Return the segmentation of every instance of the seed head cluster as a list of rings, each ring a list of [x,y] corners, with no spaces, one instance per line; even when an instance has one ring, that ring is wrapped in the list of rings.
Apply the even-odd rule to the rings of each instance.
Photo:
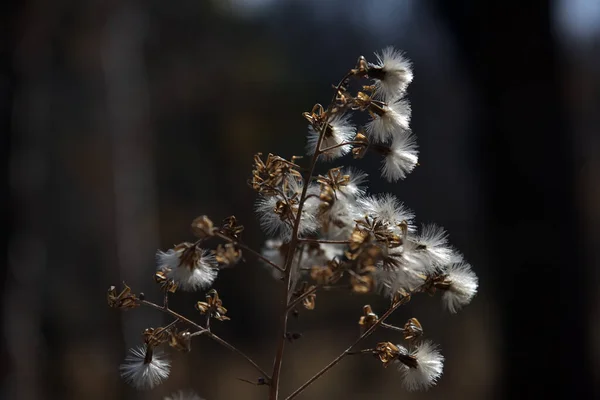
[[[398,307],[406,304],[418,293],[439,294],[444,308],[454,314],[470,302],[477,292],[478,279],[462,254],[449,243],[447,232],[437,224],[419,224],[414,212],[392,193],[368,193],[368,173],[337,162],[345,156],[358,160],[373,156],[380,159],[380,175],[390,183],[405,179],[418,165],[418,146],[411,128],[411,108],[406,92],[413,79],[412,65],[402,52],[389,47],[375,54],[374,62],[369,62],[362,56],[334,88],[333,98],[327,106],[317,104],[302,115],[308,123],[306,154],[287,158],[278,155],[257,153],[254,157],[249,186],[256,192],[255,209],[259,224],[267,236],[261,251],[254,251],[243,242],[244,228],[233,215],[217,223],[206,216],[196,217],[190,226],[195,239],[157,252],[154,278],[162,295],[162,304],[151,302],[141,293],[134,293],[126,284],[120,293],[114,285],[109,288],[107,300],[111,307],[127,310],[144,305],[166,313],[171,320],[166,326],[144,329],[141,346],[131,349],[120,369],[122,378],[137,389],[151,389],[169,377],[170,364],[162,348],[185,352],[192,351],[192,338],[208,338],[233,351],[261,374],[258,380],[243,380],[257,386],[267,386],[269,400],[279,400],[279,381],[285,344],[300,340],[302,333],[287,330],[287,314],[299,317],[301,313],[315,309],[319,293],[333,289],[338,296],[350,294],[377,294],[389,299],[390,307],[378,314],[367,303],[358,322],[361,332],[356,342],[327,367],[286,398],[292,399],[345,356],[368,354],[379,360],[384,367],[394,365],[398,371],[401,383],[407,390],[430,389],[442,376],[444,358],[436,345],[424,338],[424,328],[416,317],[401,326],[390,324],[388,319]],[[213,285],[221,269],[233,267],[249,258],[257,260],[271,270],[275,285],[281,285],[283,294],[282,329],[271,372],[264,371],[255,361],[215,333],[231,316]],[[169,308],[169,297],[179,290],[206,293],[195,305],[196,318],[188,318]],[[368,347],[367,339],[375,329],[386,330],[391,340]],[[177,392],[164,400],[201,400],[194,392]]]

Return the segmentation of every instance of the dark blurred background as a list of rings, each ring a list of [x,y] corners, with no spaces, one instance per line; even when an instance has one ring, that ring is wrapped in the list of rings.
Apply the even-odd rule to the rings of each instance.
[[[196,341],[191,355],[173,354],[172,377],[151,393],[137,393],[121,382],[117,369],[127,349],[139,343],[141,330],[167,321],[158,312],[142,309],[122,313],[107,307],[105,296],[108,286],[123,281],[158,302],[160,296],[152,280],[155,251],[190,239],[189,222],[203,213],[217,221],[234,213],[246,227],[245,242],[259,249],[264,237],[253,214],[254,194],[246,184],[254,152],[272,152],[287,157],[304,152],[306,127],[300,113],[330,98],[331,87],[362,55],[373,61],[372,53],[390,44],[405,51],[414,63],[415,79],[408,92],[413,108],[412,127],[419,140],[421,165],[404,181],[391,185],[379,180],[375,157],[356,164],[371,175],[371,191],[396,193],[416,214],[419,222],[436,222],[449,229],[451,242],[462,251],[480,277],[480,290],[473,303],[454,316],[442,311],[439,299],[420,295],[391,318],[397,325],[416,315],[423,324],[427,337],[440,344],[447,361],[442,381],[427,393],[407,393],[401,388],[398,373],[368,358],[348,358],[298,399],[410,399],[599,398],[600,298],[598,291],[600,256],[600,4],[597,0],[518,1],[486,2],[478,0],[184,0],[166,1],[32,0],[3,2],[1,18],[0,65],[1,159],[4,167],[1,228],[7,240],[3,242],[1,372],[0,399],[158,399],[178,389],[193,389],[207,399],[266,399],[266,387],[254,387],[236,378],[256,379],[256,373],[224,349],[206,339]],[[233,320],[216,324],[213,329],[269,369],[275,347],[279,286],[250,256],[247,263],[222,272],[215,283]],[[356,337],[361,306],[368,302],[381,311],[388,303],[377,296],[347,296],[331,293],[319,296],[316,311],[302,314],[291,326],[304,337],[287,347],[282,391],[287,394],[338,354]],[[202,295],[176,294],[172,307],[195,317],[192,305]],[[390,338],[379,332],[372,341]]]

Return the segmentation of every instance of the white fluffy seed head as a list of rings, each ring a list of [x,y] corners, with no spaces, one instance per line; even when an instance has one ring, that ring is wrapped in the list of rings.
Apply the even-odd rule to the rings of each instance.
[[[321,145],[321,149],[323,149],[341,144],[345,142],[352,141],[356,133],[356,127],[351,123],[350,114],[343,115],[337,114],[330,119],[329,124],[331,127],[330,135],[326,135],[323,139]],[[323,153],[321,157],[327,160],[332,160],[341,157],[346,154],[349,153],[352,147],[351,145],[344,145]],[[309,130],[307,140],[307,153],[310,155],[314,154],[317,145],[320,132],[316,131],[312,125],[309,125]]]
[[[447,274],[447,280],[451,282],[449,287],[442,296],[442,300],[445,306],[451,313],[455,313],[470,302],[477,292],[478,286],[478,279],[468,263],[462,262],[449,265],[444,272]]]
[[[414,213],[403,205],[393,194],[384,194],[380,195],[366,196],[358,199],[357,204],[361,218],[366,215],[389,223],[391,228],[399,232],[398,224],[405,222],[408,224],[409,232],[414,230],[414,226],[412,222],[414,218]]]
[[[405,93],[408,86],[413,80],[412,64],[404,55],[402,51],[397,50],[390,46],[381,51],[381,53],[375,53],[377,59],[377,63],[370,66],[378,70],[375,86],[376,86],[376,93],[385,100],[391,100],[403,95]]]
[[[402,375],[403,379],[403,385],[408,391],[422,390],[426,390],[436,383],[441,376],[443,371],[443,364],[444,358],[439,351],[436,346],[429,341],[425,341],[417,345],[410,353],[417,361],[417,368],[410,367],[398,361],[398,368]]]
[[[420,266],[422,264],[409,262],[403,255],[398,255],[398,266],[395,268],[381,268],[379,265],[374,276],[378,291],[383,295],[391,299],[393,298],[398,291],[410,291],[419,286],[424,282]]]
[[[173,249],[169,249],[167,252],[157,251],[156,257],[157,261],[157,269],[166,272],[167,278],[173,279],[181,290],[188,291],[193,291],[205,289],[211,286],[218,273],[216,258],[207,250],[195,249],[198,253],[194,259],[195,263],[192,265],[183,264],[181,258],[184,251],[189,247],[180,245]]]
[[[180,391],[174,393],[170,396],[165,397],[164,400],[203,400],[202,398],[193,392],[192,391],[186,392],[180,390]]]
[[[368,174],[357,169],[351,167],[347,167],[342,170],[342,174],[350,177],[347,185],[341,187],[338,191],[344,196],[353,198],[357,198],[364,195],[366,191],[364,186],[367,182]]]
[[[255,207],[262,229],[270,236],[275,236],[280,238],[285,241],[290,241],[293,229],[293,222],[287,218],[282,220],[280,216],[274,212],[278,202],[286,200],[280,195],[268,196],[260,196],[256,202]],[[304,235],[316,232],[319,227],[317,216],[319,203],[318,197],[312,197],[305,201],[298,232],[300,235]],[[303,188],[302,183],[294,180],[290,180],[286,195],[290,200],[294,195],[299,199]],[[314,194],[318,196],[319,190],[319,185],[312,183],[307,190],[307,195]]]
[[[138,346],[140,347],[130,349],[124,363],[120,367],[120,372],[123,379],[135,388],[143,390],[154,388],[170,375],[170,362],[160,353],[154,350],[148,361],[146,355],[147,350],[146,346]]]
[[[434,267],[442,267],[447,265],[461,257],[448,243],[448,236],[445,230],[441,227],[434,224],[427,224],[422,227],[421,233],[411,241],[412,249],[417,257],[421,258],[426,263]]]
[[[410,103],[405,99],[399,98],[388,104],[383,104],[383,114],[374,116],[365,126],[365,130],[374,142],[383,143],[387,142],[410,128],[411,110]]]
[[[390,182],[395,182],[400,179],[403,179],[414,169],[418,162],[418,148],[415,137],[408,129],[393,137],[389,152],[384,158],[382,162],[382,176]]]

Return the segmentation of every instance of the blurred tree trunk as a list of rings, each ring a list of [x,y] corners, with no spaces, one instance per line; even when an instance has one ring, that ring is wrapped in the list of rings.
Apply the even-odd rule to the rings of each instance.
[[[488,228],[490,267],[496,298],[502,303],[503,375],[499,398],[538,398],[551,397],[568,398],[589,397],[592,383],[586,348],[589,344],[582,337],[588,330],[586,317],[589,304],[581,258],[574,183],[575,170],[573,137],[567,127],[561,87],[564,81],[557,55],[558,51],[551,24],[551,4],[547,1],[523,2],[485,2],[474,0],[455,2],[437,0],[436,4],[454,34],[475,85],[480,91],[479,148],[482,176],[488,210],[486,224]],[[490,290],[489,285],[482,281],[482,290]]]

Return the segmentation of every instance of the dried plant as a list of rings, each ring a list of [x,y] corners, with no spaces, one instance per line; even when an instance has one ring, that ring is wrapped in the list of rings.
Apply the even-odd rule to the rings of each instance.
[[[385,322],[397,308],[407,303],[416,293],[441,294],[444,306],[453,314],[471,300],[477,291],[478,279],[461,255],[448,244],[446,231],[435,225],[425,225],[419,231],[414,222],[414,214],[392,194],[370,195],[366,192],[366,174],[351,168],[331,167],[321,175],[316,174],[317,164],[332,161],[350,153],[357,160],[372,152],[382,157],[381,175],[391,183],[404,178],[417,166],[417,144],[409,127],[411,108],[405,96],[407,87],[413,78],[410,62],[398,51],[386,47],[371,64],[363,56],[334,88],[333,98],[327,107],[318,104],[302,115],[309,122],[307,152],[311,156],[307,166],[301,157],[284,158],[273,154],[256,154],[249,184],[257,193],[256,210],[262,227],[269,237],[260,253],[243,244],[243,227],[233,215],[217,225],[205,215],[192,221],[192,231],[198,240],[180,244],[164,252],[158,250],[155,280],[163,294],[163,305],[147,301],[142,294],[135,295],[126,284],[120,293],[113,285],[108,292],[109,306],[126,310],[140,306],[148,306],[168,314],[174,321],[163,327],[145,329],[143,333],[143,345],[132,350],[121,367],[121,376],[136,388],[145,389],[152,388],[168,377],[170,364],[159,348],[169,346],[176,350],[190,352],[193,337],[207,337],[236,353],[260,373],[259,380],[249,382],[267,387],[269,400],[279,400],[281,367],[286,344],[299,338],[301,334],[288,331],[288,315],[315,308],[318,291],[334,289],[357,293],[379,293],[391,299],[390,307],[379,316],[366,304],[358,321],[362,333],[348,348],[286,398],[291,400],[348,355],[369,354],[380,360],[383,366],[395,365],[401,374],[403,384],[407,390],[426,389],[437,382],[442,373],[443,358],[436,346],[423,338],[423,326],[413,317],[401,327]],[[209,289],[221,269],[231,267],[243,260],[243,254],[254,256],[272,270],[277,285],[283,283],[280,333],[272,370],[267,372],[248,356],[213,332],[210,321],[226,322],[229,318],[222,300],[214,289],[208,290],[204,300],[196,302],[196,308],[203,317],[200,324],[169,308],[168,297],[179,290],[192,291]],[[405,340],[405,345],[383,342],[371,348],[358,349],[377,328],[388,329],[391,336]],[[367,122],[358,128],[354,123],[352,117],[363,112]],[[171,398],[198,398],[193,394],[180,394]],[[204,249],[209,242],[221,242],[212,250]]]

